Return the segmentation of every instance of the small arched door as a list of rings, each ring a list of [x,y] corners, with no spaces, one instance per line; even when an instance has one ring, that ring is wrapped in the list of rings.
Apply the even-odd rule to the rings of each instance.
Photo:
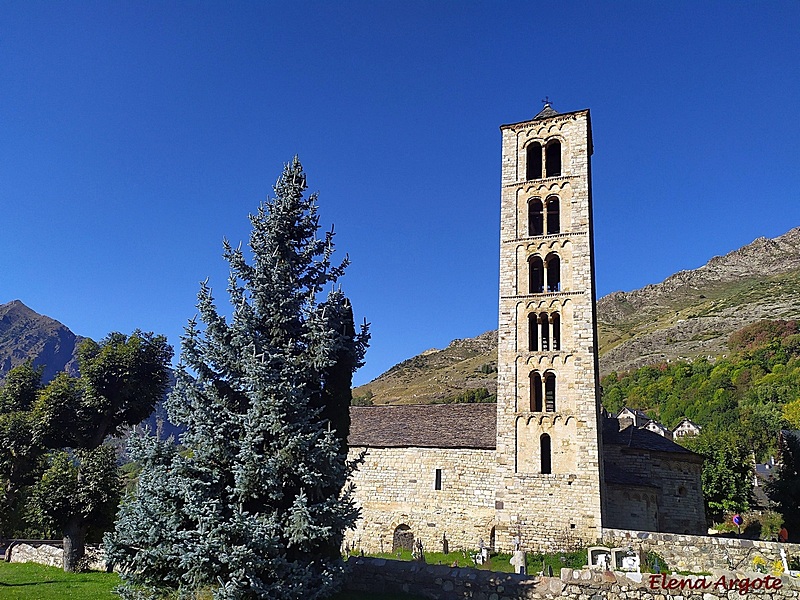
[[[413,551],[414,535],[409,526],[405,524],[401,524],[396,527],[393,534],[392,552],[397,552],[403,550]]]

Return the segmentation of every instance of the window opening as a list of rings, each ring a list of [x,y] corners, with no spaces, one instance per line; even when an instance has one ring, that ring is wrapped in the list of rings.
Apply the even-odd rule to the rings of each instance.
[[[556,392],[556,378],[554,373],[546,373],[544,378],[545,394],[545,410],[548,412],[555,412]]]
[[[541,179],[542,177],[542,147],[537,141],[528,145],[526,151],[526,180]]]
[[[528,327],[529,347],[529,351],[538,351],[538,316],[534,313],[528,313]]]
[[[436,469],[435,472],[435,490],[442,490],[442,469]]]
[[[556,234],[560,232],[560,225],[559,202],[558,198],[549,198],[546,204],[547,226],[547,234]]]
[[[534,370],[530,375],[530,400],[531,406],[530,408],[532,412],[542,412],[542,382],[540,374]]]
[[[552,325],[551,327],[552,331],[552,348],[554,351],[558,351],[561,349],[560,330],[560,316],[558,313],[554,313],[551,315]]]
[[[545,150],[545,159],[546,163],[545,168],[547,177],[552,177],[561,175],[561,145],[559,141],[552,141],[547,146]]]
[[[548,317],[547,313],[543,313],[540,315],[541,335],[541,346],[543,351],[549,350],[549,328]]]
[[[550,292],[555,292],[560,291],[560,258],[556,255],[551,255],[547,261],[547,290]]]
[[[543,209],[541,199],[536,198],[529,201],[528,208],[529,230],[529,236],[536,236],[543,235],[544,232],[543,227]]]
[[[544,268],[542,259],[537,256],[533,256],[528,259],[529,269],[529,293],[542,293],[544,290]]]
[[[541,459],[541,470],[542,474],[552,474],[551,455],[551,437],[547,434],[542,434],[540,439]]]

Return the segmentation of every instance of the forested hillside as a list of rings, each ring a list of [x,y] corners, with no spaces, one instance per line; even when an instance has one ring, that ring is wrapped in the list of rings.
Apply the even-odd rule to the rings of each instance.
[[[642,409],[672,429],[685,416],[707,429],[735,433],[760,460],[774,450],[779,429],[794,426],[787,419],[800,404],[800,326],[798,320],[759,321],[730,335],[729,345],[732,354],[715,361],[700,359],[690,362],[679,361],[640,368],[625,374],[611,373],[602,380],[604,408],[615,413],[623,406]]]
[[[672,429],[684,415],[703,427],[700,437],[680,440],[683,444],[706,457],[703,472],[703,489],[710,516],[718,518],[727,512],[745,510],[751,502],[753,460],[763,461],[776,453],[780,429],[800,429],[800,322],[793,320],[764,320],[734,332],[729,339],[730,355],[715,361],[700,359],[690,362],[681,361],[643,367],[627,373],[613,372],[602,379],[604,408],[614,413],[624,406],[641,409]]]

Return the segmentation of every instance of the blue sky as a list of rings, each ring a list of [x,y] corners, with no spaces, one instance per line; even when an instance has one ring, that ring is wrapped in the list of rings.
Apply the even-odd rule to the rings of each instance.
[[[532,118],[548,95],[559,112],[591,108],[594,139],[593,184],[598,295],[637,288],[763,237],[775,237],[800,224],[800,2],[785,0],[766,2],[377,2],[0,2],[0,304],[17,298],[90,338],[138,328],[166,334],[175,346],[194,307],[199,281],[208,277],[222,303],[228,267],[221,257],[221,239],[247,240],[249,214],[270,191],[285,162],[299,153],[312,189],[320,192],[321,223],[335,223],[337,247],[354,261],[343,282],[357,315],[372,322],[373,343],[355,383],[364,383],[407,357],[496,327],[499,227],[500,125]]]

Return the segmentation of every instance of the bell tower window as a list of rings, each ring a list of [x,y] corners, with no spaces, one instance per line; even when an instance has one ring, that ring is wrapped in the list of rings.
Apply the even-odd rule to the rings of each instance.
[[[545,374],[544,380],[545,394],[545,410],[548,412],[555,412],[556,396],[556,377],[554,373],[549,372]]]
[[[549,235],[555,234],[560,232],[560,225],[559,202],[558,198],[549,198],[546,203],[547,233]]]
[[[526,149],[526,180],[542,179],[542,147],[537,141],[528,145]]]
[[[543,235],[544,231],[543,226],[543,216],[542,203],[540,199],[534,198],[529,201],[528,208],[529,234],[531,236],[536,236]]]
[[[560,274],[560,260],[559,256],[555,254],[552,254],[547,257],[546,265],[547,281],[547,292],[555,292],[560,291],[561,287]]]
[[[538,351],[539,348],[538,343],[538,316],[534,313],[528,313],[528,323],[529,351]]]
[[[537,256],[533,256],[528,259],[529,271],[529,294],[542,293],[544,290],[544,267],[542,259]]]
[[[540,315],[541,335],[541,350],[546,351],[550,349],[549,340],[549,322],[547,313],[543,313]]]
[[[551,315],[552,343],[552,350],[557,351],[561,350],[560,327],[560,317],[558,313],[554,313]]]
[[[561,175],[561,145],[559,141],[555,140],[547,144],[545,151],[545,170],[547,178]]]
[[[542,412],[543,408],[542,397],[542,382],[540,374],[534,370],[530,375],[530,410],[533,412]]]

